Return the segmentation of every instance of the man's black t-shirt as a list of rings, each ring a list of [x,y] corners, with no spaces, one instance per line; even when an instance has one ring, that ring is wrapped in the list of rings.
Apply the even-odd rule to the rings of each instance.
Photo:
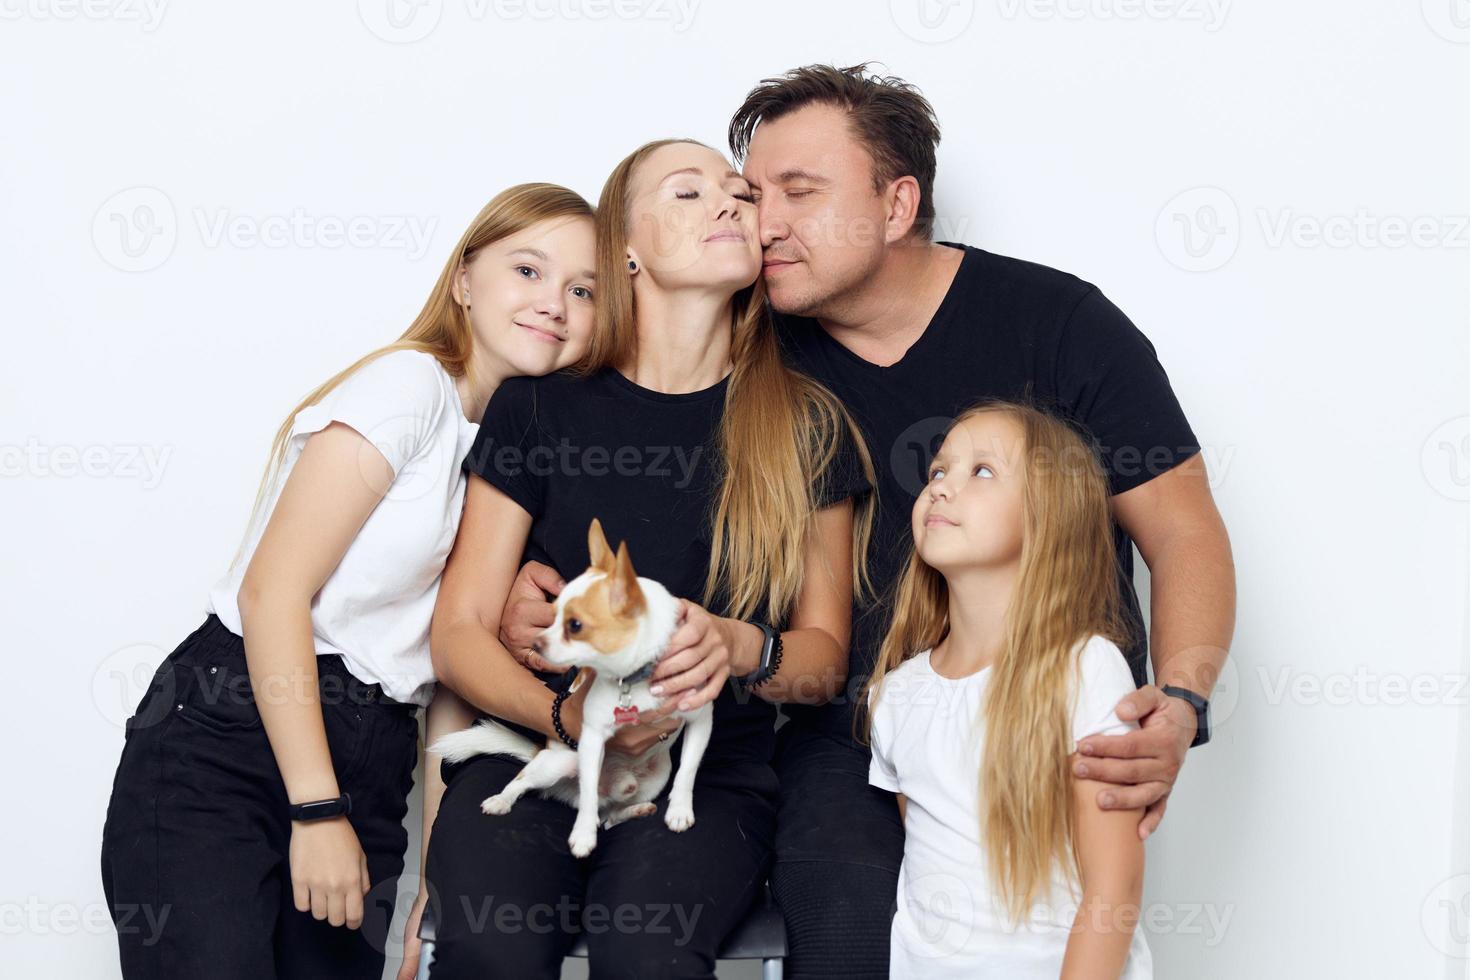
[[[712,544],[712,508],[724,472],[718,437],[729,376],[709,388],[685,394],[666,394],[641,387],[609,368],[584,379],[566,372],[539,378],[522,377],[505,380],[490,400],[475,442],[462,466],[504,492],[534,518],[522,559],[546,563],[569,581],[589,567],[588,529],[593,517],[598,518],[612,547],[625,540],[637,575],[659,581],[674,595],[701,604]],[[700,773],[742,762],[769,763],[774,749],[775,707],[731,682],[716,700],[713,733]],[[819,507],[871,490],[851,440],[845,437],[818,491]],[[719,595],[706,607],[715,615],[728,615],[727,596]],[[539,675],[558,690],[568,681],[566,675]]]
[[[865,436],[878,478],[878,505],[868,567],[881,601],[855,607],[847,696],[825,706],[785,706],[795,723],[835,734],[851,734],[855,697],[871,670],[889,621],[888,595],[912,546],[910,515],[915,499],[925,484],[928,464],[952,420],[983,397],[1026,399],[1070,420],[1093,438],[1115,495],[1127,491],[1189,459],[1200,449],[1150,341],[1095,287],[1067,273],[945,241],[965,251],[953,283],[924,333],[897,362],[884,368],[865,361],[831,338],[814,319],[777,316],[777,328],[791,364],[829,387],[842,400]],[[1115,525],[1114,531],[1126,605],[1139,639],[1125,651],[1137,683],[1146,683],[1147,648],[1132,579],[1132,541]]]

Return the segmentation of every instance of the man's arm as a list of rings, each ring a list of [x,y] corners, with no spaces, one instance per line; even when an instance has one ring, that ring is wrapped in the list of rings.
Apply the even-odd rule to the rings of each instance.
[[[1168,797],[1196,730],[1194,710],[1181,699],[1162,694],[1162,685],[1180,686],[1209,698],[1228,652],[1235,619],[1235,577],[1229,538],[1212,496],[1202,455],[1197,455],[1142,485],[1112,497],[1114,517],[1135,542],[1151,575],[1151,647],[1155,682],[1127,696],[1117,709],[1120,719],[1139,721],[1140,730],[1117,736],[1092,736],[1082,741],[1073,769],[1077,776],[1115,784],[1099,794],[1098,803],[1103,809],[1147,808],[1138,830],[1146,838],[1160,823]]]

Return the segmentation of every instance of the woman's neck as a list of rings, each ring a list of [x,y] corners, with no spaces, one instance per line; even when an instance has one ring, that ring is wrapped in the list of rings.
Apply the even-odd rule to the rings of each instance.
[[[991,665],[1000,651],[1004,638],[1006,618],[1018,570],[1018,562],[1003,566],[967,569],[946,576],[949,594],[948,609],[949,631],[931,654],[931,663],[941,674],[952,677],[966,676]]]
[[[617,366],[624,375],[641,387],[668,394],[688,393],[712,387],[725,377],[731,369],[732,315],[731,297],[727,294],[692,290],[665,291],[646,289],[637,292],[637,348],[632,362]]]

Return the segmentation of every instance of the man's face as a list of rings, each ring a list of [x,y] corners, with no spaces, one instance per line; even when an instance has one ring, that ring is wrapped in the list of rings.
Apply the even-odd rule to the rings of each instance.
[[[766,291],[775,310],[782,313],[815,317],[829,314],[835,299],[862,285],[881,265],[885,247],[886,198],[874,189],[872,162],[866,150],[852,135],[844,111],[827,105],[810,105],[756,127],[742,171],[757,199]]]

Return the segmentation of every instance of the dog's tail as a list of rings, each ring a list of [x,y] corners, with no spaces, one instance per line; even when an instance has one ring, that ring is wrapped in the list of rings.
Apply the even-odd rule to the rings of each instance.
[[[505,754],[527,762],[539,751],[539,747],[531,740],[492,720],[482,719],[479,723],[469,728],[442,736],[429,747],[428,751],[438,754],[446,761],[457,763],[480,754]]]

